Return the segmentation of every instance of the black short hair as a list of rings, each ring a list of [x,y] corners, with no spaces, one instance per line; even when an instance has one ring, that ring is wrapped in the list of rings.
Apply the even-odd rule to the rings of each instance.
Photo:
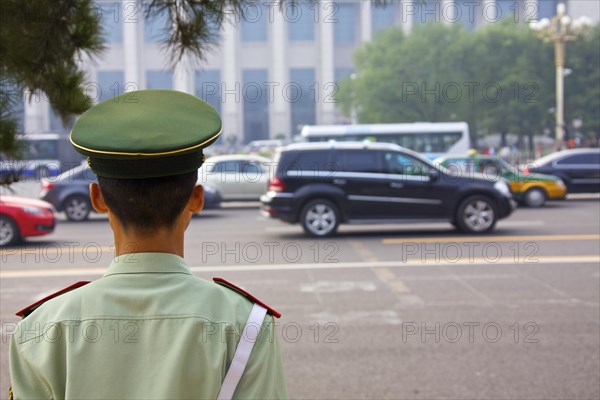
[[[178,175],[156,178],[134,179],[112,179],[98,176],[98,182],[106,204],[117,217],[125,229],[134,229],[147,234],[151,234],[161,228],[169,228],[173,226],[177,218],[183,211],[197,182],[198,170],[192,172]]]

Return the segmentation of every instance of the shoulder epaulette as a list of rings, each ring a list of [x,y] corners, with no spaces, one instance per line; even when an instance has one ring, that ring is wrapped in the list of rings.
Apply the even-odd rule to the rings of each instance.
[[[80,281],[56,292],[48,296],[47,296],[40,300],[17,312],[16,315],[25,318],[40,306],[46,302],[51,299],[59,296],[63,294],[90,283],[90,281]]]
[[[237,292],[238,293],[249,299],[252,303],[256,303],[260,305],[266,309],[269,314],[276,318],[280,318],[282,314],[258,299],[243,289],[231,283],[224,279],[220,278],[213,278],[213,281],[218,284],[226,287]]]

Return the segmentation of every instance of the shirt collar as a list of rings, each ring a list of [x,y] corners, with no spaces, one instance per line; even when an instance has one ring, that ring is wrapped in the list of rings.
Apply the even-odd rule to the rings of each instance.
[[[183,258],[174,254],[166,253],[131,253],[114,258],[107,270],[104,276],[119,274],[154,273],[181,273],[191,275],[191,271]]]

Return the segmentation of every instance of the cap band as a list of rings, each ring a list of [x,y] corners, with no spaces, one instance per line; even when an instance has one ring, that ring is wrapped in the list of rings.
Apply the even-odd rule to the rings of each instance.
[[[197,170],[202,164],[204,160],[204,156],[201,150],[182,155],[180,154],[167,156],[147,158],[137,158],[121,159],[93,157],[88,159],[88,163],[95,174],[102,177],[117,179],[139,179],[168,176],[183,174]]]

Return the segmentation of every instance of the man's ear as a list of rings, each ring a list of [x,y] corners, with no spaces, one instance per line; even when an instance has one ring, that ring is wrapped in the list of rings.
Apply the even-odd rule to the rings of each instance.
[[[204,191],[202,185],[198,185],[194,187],[194,188],[190,197],[188,201],[187,208],[190,212],[194,213],[198,213],[203,209],[204,203]]]
[[[106,204],[98,183],[91,183],[89,187],[90,195],[91,202],[94,209],[99,213],[107,213],[109,210]]]

